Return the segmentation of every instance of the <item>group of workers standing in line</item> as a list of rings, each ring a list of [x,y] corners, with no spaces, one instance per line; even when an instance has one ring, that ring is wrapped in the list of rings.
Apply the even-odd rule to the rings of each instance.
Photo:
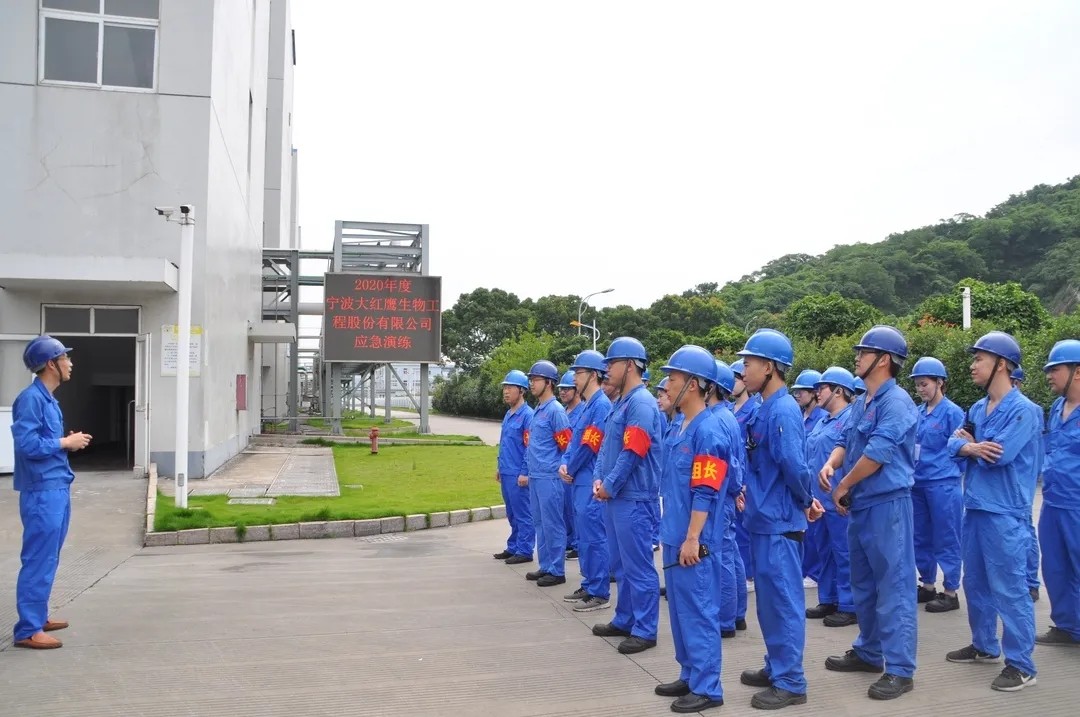
[[[1057,398],[1048,417],[1017,388],[1023,379],[1020,346],[1008,333],[990,332],[971,346],[971,379],[987,394],[966,413],[945,396],[949,377],[941,360],[927,356],[916,361],[909,373],[922,403],[918,408],[897,380],[908,358],[907,341],[894,326],[874,326],[855,347],[854,373],[839,366],[801,372],[789,392],[785,378],[795,361],[791,341],[778,330],[758,329],[730,367],[701,346],[683,345],[666,362],[655,400],[646,388],[648,357],[640,340],[615,338],[606,354],[584,350],[562,377],[551,361],[538,361],[526,372],[511,370],[503,380],[504,415],[497,470],[511,531],[505,550],[493,556],[510,564],[532,563],[534,542],[540,568],[525,576],[542,587],[565,584],[565,560],[579,559],[581,584],[564,598],[579,613],[610,607],[610,581],[618,587],[613,619],[593,626],[593,635],[622,638],[617,651],[630,655],[656,646],[660,596],[666,594],[679,678],[655,687],[656,694],[676,698],[670,709],[686,714],[721,705],[721,640],[745,628],[748,584],[756,593],[757,618],[767,650],[763,667],[742,671],[741,683],[762,688],[750,701],[758,709],[778,709],[808,700],[803,658],[806,619],[822,619],[830,627],[858,626],[852,649],[824,661],[826,670],[880,674],[867,692],[872,699],[892,700],[915,688],[918,604],[934,614],[957,610],[962,576],[971,633],[970,644],[945,656],[951,663],[1006,662],[991,688],[1016,692],[1035,683],[1034,645],[1080,645],[1080,416],[1080,340],[1061,340],[1051,350],[1043,371]],[[1053,626],[1036,637],[1033,601],[1038,599],[1039,547]],[[1043,506],[1037,538],[1031,517],[1039,475],[1043,478]],[[806,576],[817,582],[818,604],[807,610],[804,589]],[[660,548],[665,585],[662,589],[652,553]],[[526,391],[536,399],[535,410],[525,402]],[[939,567],[944,577],[942,592],[936,589]]]

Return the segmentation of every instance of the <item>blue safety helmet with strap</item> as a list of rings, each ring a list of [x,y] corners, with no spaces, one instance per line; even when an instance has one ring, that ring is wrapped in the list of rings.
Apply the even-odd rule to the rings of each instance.
[[[534,363],[527,374],[529,378],[536,377],[540,377],[554,382],[558,381],[560,377],[556,366],[551,361],[545,360],[541,360]]]
[[[642,374],[642,379],[645,383],[646,382],[650,381],[651,377],[650,371],[646,368]]]
[[[1012,373],[1010,377],[1013,381],[1022,382],[1026,381],[1026,375],[1022,367],[1018,366]]]
[[[968,349],[969,353],[984,352],[1002,358],[1016,366],[1021,364],[1021,349],[1015,338],[1005,332],[997,331],[991,331],[980,338]]]
[[[711,353],[702,347],[694,345],[685,345],[673,353],[668,362],[660,368],[665,372],[679,371],[704,380],[703,388],[716,381],[716,363]]]
[[[574,382],[574,372],[569,370],[564,373],[558,384],[558,389],[576,389],[576,386]]]
[[[736,354],[741,357],[751,356],[773,361],[784,371],[788,370],[794,361],[794,353],[792,343],[786,335],[774,329],[758,329],[747,341],[743,350]]]
[[[948,378],[946,367],[939,359],[932,357],[922,357],[914,364],[909,378],[914,379],[923,377],[930,378],[936,378],[944,380]]]
[[[891,354],[901,360],[905,360],[908,355],[908,348],[906,340],[901,332],[893,326],[877,325],[868,330],[854,349],[861,350],[877,351]]]
[[[606,372],[606,366],[603,354],[595,350],[590,349],[580,352],[569,368],[572,371],[583,369],[599,372],[602,377]]]
[[[806,369],[800,373],[793,384],[792,389],[813,390],[818,382],[821,380],[822,374],[816,370]]]
[[[657,393],[661,392],[667,392],[668,378],[664,377],[660,381],[657,386]]]
[[[1057,341],[1049,353],[1047,362],[1044,367],[1043,371],[1048,371],[1058,365],[1080,364],[1080,340],[1070,339]]]
[[[826,369],[820,376],[814,387],[816,389],[824,385],[839,386],[853,393],[856,391],[855,383],[856,379],[850,371],[842,367],[837,366],[833,366]]]
[[[725,361],[715,359],[716,373],[716,383],[725,391],[730,394],[734,392],[735,388],[735,375],[731,368]]]
[[[509,385],[518,387],[527,390],[529,387],[528,379],[525,373],[519,370],[515,369],[508,372],[502,382],[503,386]]]
[[[638,339],[631,337],[620,337],[613,340],[608,349],[605,359],[605,363],[609,363],[616,360],[625,360],[629,359],[641,362],[645,366],[648,362],[647,353],[644,346]]]
[[[732,371],[737,378],[741,380],[744,374],[745,370],[745,362],[740,358],[732,363],[730,367]]]
[[[24,364],[28,370],[35,374],[44,369],[48,362],[55,360],[73,351],[59,341],[47,335],[42,335],[31,340],[24,349],[23,358]]]
[[[853,388],[856,395],[861,395],[865,394],[867,390],[864,382],[862,378],[855,377],[853,384]]]

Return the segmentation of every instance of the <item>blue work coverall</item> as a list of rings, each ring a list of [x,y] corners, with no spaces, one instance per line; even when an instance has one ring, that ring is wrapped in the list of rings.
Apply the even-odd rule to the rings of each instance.
[[[518,477],[525,474],[525,434],[529,429],[534,413],[534,409],[525,402],[516,410],[508,410],[502,421],[498,454],[498,470],[503,500],[506,507],[506,516],[511,528],[505,551],[517,555],[532,557],[535,538],[529,487],[518,486]]]
[[[825,529],[823,520],[808,525],[804,542],[803,567],[803,575],[816,581],[820,581],[823,559],[819,549],[821,541],[821,532]],[[817,405],[808,416],[804,416],[804,426],[807,440],[821,420],[828,416],[828,412]]]
[[[1030,539],[1028,548],[1026,578],[1029,589],[1036,589],[1040,588],[1039,571],[1040,553],[1038,536],[1035,529],[1033,515],[1028,515],[1028,526]],[[1037,455],[1035,475],[1037,480],[1042,473],[1046,452],[1045,440],[1046,418],[1042,407],[1029,399],[1029,404],[1033,417],[1040,429],[1039,439],[1040,443]]]
[[[524,469],[529,481],[533,521],[536,528],[537,548],[540,570],[554,576],[564,576],[567,533],[564,516],[564,484],[558,475],[558,468],[563,462],[563,453],[569,445],[572,434],[565,410],[553,396],[535,408],[528,434]]]
[[[912,678],[916,668],[917,628],[917,593],[911,584],[915,572],[912,489],[914,482],[914,459],[918,412],[909,394],[891,378],[881,386],[867,402],[865,395],[853,403],[840,446],[846,448],[842,475],[848,475],[862,456],[881,464],[880,468],[852,488],[849,494],[851,502],[848,530],[852,595],[860,632],[852,647],[863,662],[884,667],[886,672],[899,677]]]
[[[988,398],[979,399],[968,412],[968,420],[975,424],[975,442],[989,441],[1002,445],[1003,455],[994,463],[968,456],[964,488],[965,513],[962,531],[963,584],[973,645],[978,651],[999,656],[1004,648],[1005,663],[1029,675],[1036,675],[1033,653],[1035,632],[1034,607],[1028,593],[1026,569],[1030,540],[1027,524],[1032,514],[1041,426],[1037,424],[1028,399],[1014,387],[991,413],[987,414]],[[951,455],[958,455],[966,440],[955,437],[948,442]],[[1003,624],[1003,638],[999,641],[997,634],[998,616]]]
[[[613,406],[602,390],[596,390],[583,405],[569,447],[564,456],[567,473],[574,478],[573,484],[575,532],[578,537],[579,566],[582,577],[580,586],[591,596],[606,599],[610,598],[609,563],[603,504],[593,497],[594,469],[604,437],[603,427]]]
[[[808,539],[817,541],[816,549],[821,558],[821,568],[818,580],[818,602],[825,605],[837,605],[840,612],[855,613],[851,589],[850,556],[848,541],[848,517],[838,513],[830,491],[822,490],[816,479],[813,483],[814,495],[825,509],[825,515],[816,522],[820,525],[820,530],[808,532]],[[849,406],[842,409],[834,416],[827,415],[817,424],[807,440],[807,456],[808,466],[812,474],[820,471],[846,431],[851,410]],[[842,477],[842,473],[834,480],[834,484]]]
[[[737,545],[744,565],[745,577],[749,580],[753,580],[753,567],[750,550],[750,539],[744,523],[744,515],[743,511],[737,511],[735,518],[735,529]],[[759,395],[753,395],[742,406],[734,411],[735,416],[741,431],[745,456],[745,451],[747,434],[746,425],[749,420],[757,410],[761,403]],[[744,466],[748,464],[744,460]]]
[[[688,684],[692,693],[716,700],[724,699],[720,682],[721,662],[721,630],[717,588],[720,569],[720,547],[725,529],[723,511],[725,484],[730,478],[730,447],[726,433],[719,425],[712,411],[704,410],[686,425],[684,430],[674,429],[665,438],[660,492],[665,506],[661,530],[662,559],[665,567],[669,614],[676,659],[681,668],[680,679]],[[694,511],[708,514],[698,539],[699,543],[711,552],[696,565],[684,567],[678,564],[680,548],[686,539],[692,515]]]
[[[564,494],[564,521],[567,533],[567,549],[578,551],[578,546],[575,513],[573,498],[573,485],[563,482]],[[572,434],[570,447],[574,445],[573,438],[580,435],[579,428],[584,429],[578,425],[583,420],[585,412],[585,406],[583,401],[579,401],[575,407],[567,412],[567,418],[569,422]],[[570,448],[568,448],[562,459],[565,461]]]
[[[644,640],[656,640],[659,605],[659,580],[653,559],[652,542],[652,503],[658,499],[661,455],[660,414],[652,395],[641,385],[622,397],[614,406],[605,425],[601,456],[595,478],[601,480],[608,495],[605,517],[610,563],[618,588],[616,608],[611,624]]]
[[[948,444],[953,434],[964,425],[964,412],[947,397],[943,397],[931,412],[925,403],[918,407],[918,423],[915,456],[915,482],[912,490],[915,558],[920,581],[926,585],[935,585],[939,565],[943,573],[945,591],[954,591],[959,588],[961,576],[961,528],[963,517],[963,499],[961,483],[962,463],[949,453]]]
[[[735,630],[736,621],[744,619],[747,608],[747,591],[745,570],[736,540],[735,529],[736,512],[735,499],[743,490],[743,476],[745,461],[745,445],[740,427],[727,402],[720,402],[710,408],[725,443],[729,444],[728,476],[722,496],[723,542],[719,544],[721,561],[719,586],[721,629],[729,632]]]
[[[805,435],[800,408],[784,387],[764,401],[747,423],[748,468],[745,475],[746,491],[745,525],[750,535],[757,599],[757,617],[767,649],[764,667],[774,687],[798,694],[806,694],[807,688],[802,662],[805,645],[805,595],[802,583],[802,543],[807,525],[805,510],[812,505],[812,478],[806,463]]]
[[[1043,503],[1039,525],[1039,533],[1042,551],[1042,569],[1050,604],[1050,615],[1054,626],[1080,641],[1080,410],[1074,409],[1067,418],[1063,414],[1065,399],[1061,397],[1052,405],[1046,437],[1046,458],[1043,474]]]
[[[13,484],[19,495],[19,508],[23,529],[21,565],[16,587],[16,603],[18,619],[14,629],[14,642],[27,639],[41,631],[48,620],[48,604],[70,520],[70,485],[74,479],[67,453],[59,444],[64,435],[63,418],[59,403],[38,377],[23,390],[13,404],[11,429],[14,443],[15,462]]]

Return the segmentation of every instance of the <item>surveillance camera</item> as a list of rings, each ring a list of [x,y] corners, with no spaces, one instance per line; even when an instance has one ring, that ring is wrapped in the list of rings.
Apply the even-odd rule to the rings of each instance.
[[[158,214],[167,218],[171,216],[176,212],[175,208],[171,207],[155,207]]]
[[[180,212],[185,215],[190,214],[192,207],[191,205],[181,204],[180,207]]]

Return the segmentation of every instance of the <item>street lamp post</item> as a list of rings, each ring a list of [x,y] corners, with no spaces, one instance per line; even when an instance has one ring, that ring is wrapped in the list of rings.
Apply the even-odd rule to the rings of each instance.
[[[578,335],[581,335],[581,328],[587,326],[581,323],[583,308],[589,298],[593,296],[612,292],[614,288],[610,288],[595,292],[584,297],[579,303],[579,308],[577,322],[576,326],[578,326]]]
[[[194,214],[192,205],[179,205],[180,216],[175,218],[176,210],[171,207],[157,207],[156,211],[168,221],[178,223],[181,227],[178,275],[178,314],[175,455],[175,505],[179,508],[186,508],[188,504],[188,444],[190,365],[189,351],[191,328],[192,276],[194,233]]]
[[[570,324],[579,328],[585,328],[590,329],[593,333],[593,350],[596,350],[596,347],[599,336],[599,330],[594,324],[585,324],[579,321],[572,321]]]

